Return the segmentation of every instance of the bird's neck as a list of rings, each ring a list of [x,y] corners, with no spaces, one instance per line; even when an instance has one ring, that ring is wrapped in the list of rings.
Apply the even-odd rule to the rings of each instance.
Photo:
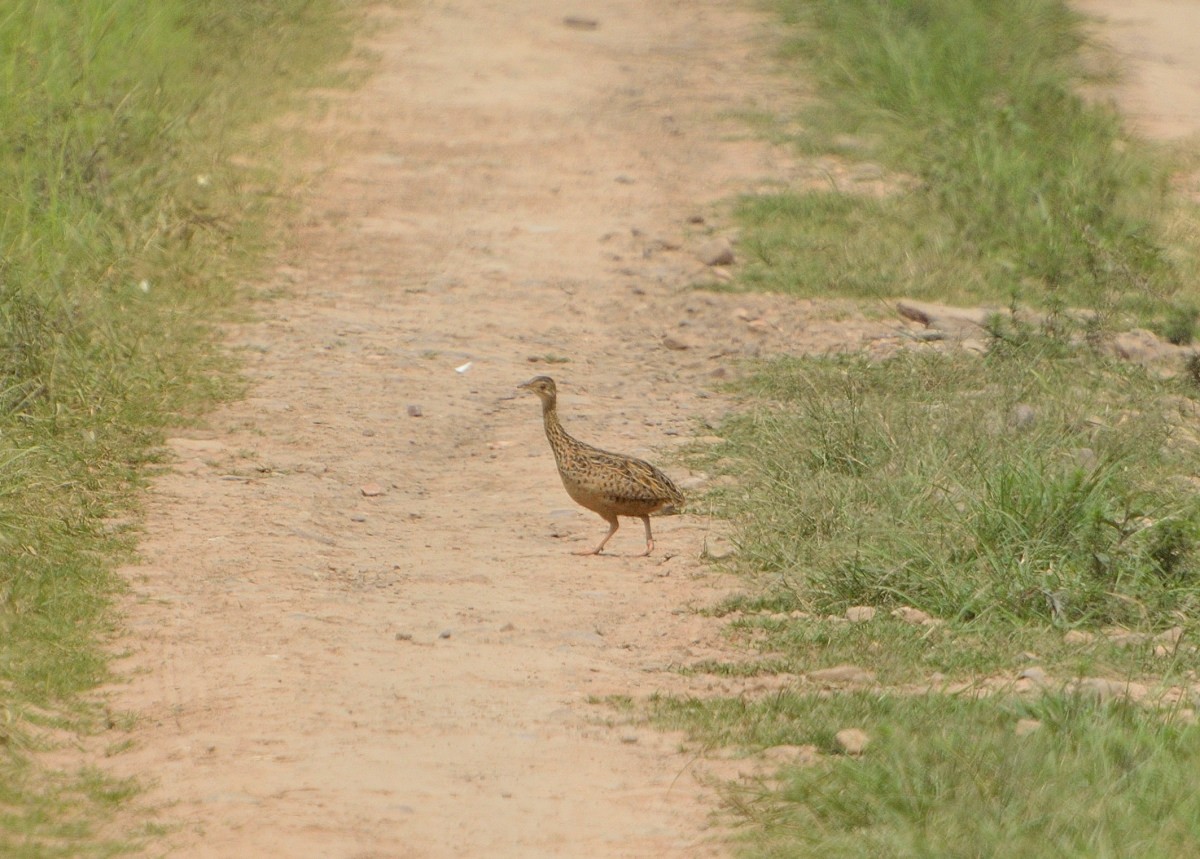
[[[543,421],[546,434],[552,448],[557,451],[561,446],[573,444],[574,440],[563,428],[557,414],[555,401],[543,402]]]

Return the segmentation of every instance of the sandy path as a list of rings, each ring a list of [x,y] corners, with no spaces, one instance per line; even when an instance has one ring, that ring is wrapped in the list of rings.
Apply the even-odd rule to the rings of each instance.
[[[182,857],[652,857],[724,855],[712,797],[677,738],[618,723],[591,696],[708,689],[712,681],[681,679],[670,667],[721,653],[720,627],[686,609],[713,602],[730,585],[698,560],[713,526],[700,514],[656,521],[656,558],[629,557],[642,547],[636,521],[610,544],[617,556],[582,560],[567,553],[599,538],[604,523],[573,508],[558,483],[532,396],[518,397],[513,385],[540,371],[559,377],[567,427],[588,440],[653,457],[683,478],[669,450],[724,407],[712,384],[736,357],[783,349],[850,349],[890,340],[890,327],[847,316],[832,324],[809,302],[691,292],[686,286],[711,277],[688,251],[703,240],[714,202],[768,179],[854,181],[833,162],[799,164],[746,135],[725,112],[778,102],[763,72],[760,21],[731,2],[592,0],[578,14],[599,20],[594,31],[563,26],[570,9],[550,0],[427,0],[391,16],[370,46],[380,54],[378,72],[359,92],[331,97],[315,129],[325,153],[303,219],[271,285],[285,296],[264,307],[264,321],[232,332],[253,384],[250,397],[215,414],[210,429],[172,440],[180,464],[156,485],[141,566],[129,570],[127,683],[110,690],[115,708],[142,713],[134,748],[104,762],[105,768],[154,780],[146,799],[171,830],[150,852]],[[568,357],[568,363],[529,362],[530,357]]]
[[[379,71],[359,92],[331,98],[317,134],[326,143],[324,169],[274,283],[286,296],[264,307],[265,320],[232,332],[254,386],[250,397],[215,414],[210,430],[171,440],[180,465],[156,485],[142,565],[127,571],[135,594],[127,610],[130,683],[113,689],[114,706],[143,714],[132,748],[107,766],[155,781],[147,799],[172,830],[160,848],[180,857],[653,857],[722,854],[708,818],[714,805],[675,738],[620,724],[589,696],[684,688],[671,666],[716,654],[720,629],[686,608],[713,602],[727,585],[699,561],[711,524],[700,515],[658,520],[656,558],[630,557],[643,546],[636,521],[613,538],[614,557],[579,559],[567,553],[600,538],[603,522],[574,508],[558,483],[533,396],[516,396],[515,384],[548,369],[560,379],[567,428],[604,446],[652,454],[678,476],[667,449],[722,407],[703,387],[734,356],[782,342],[807,324],[808,310],[765,297],[739,301],[681,289],[705,272],[685,247],[703,238],[687,218],[753,181],[791,169],[764,144],[737,140],[721,111],[754,104],[758,21],[729,3],[606,1],[586,4],[595,31],[563,26],[564,7],[552,0],[429,1],[394,16],[374,41]],[[857,331],[838,330],[838,345],[857,346]],[[528,361],[547,354],[571,359],[559,365]]]
[[[1200,4],[1192,0],[1075,0],[1075,7],[1096,21],[1095,33],[1118,53],[1122,78],[1112,90],[1113,97],[1138,133],[1154,139],[1175,140],[1200,134]]]

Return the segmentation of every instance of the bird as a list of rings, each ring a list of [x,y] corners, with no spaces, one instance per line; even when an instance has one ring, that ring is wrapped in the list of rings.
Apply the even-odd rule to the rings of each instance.
[[[654,544],[649,517],[651,513],[675,513],[681,510],[685,502],[683,494],[667,475],[653,465],[640,459],[603,450],[575,439],[563,429],[557,414],[557,393],[555,381],[547,376],[537,376],[518,386],[537,395],[541,399],[544,428],[566,491],[575,502],[601,516],[609,525],[609,531],[594,549],[573,553],[580,555],[598,555],[619,528],[619,516],[640,518],[645,526],[646,550],[640,556],[648,556],[653,550]]]

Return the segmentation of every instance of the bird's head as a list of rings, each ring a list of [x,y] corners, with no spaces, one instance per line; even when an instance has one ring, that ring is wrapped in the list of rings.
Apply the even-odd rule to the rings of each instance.
[[[545,376],[537,376],[518,386],[519,389],[528,390],[537,395],[546,405],[550,405],[554,404],[556,397],[556,385],[552,378]]]

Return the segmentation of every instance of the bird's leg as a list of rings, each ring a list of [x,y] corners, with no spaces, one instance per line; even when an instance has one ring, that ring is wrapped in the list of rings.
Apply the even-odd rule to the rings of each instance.
[[[654,547],[654,543],[651,530],[651,524],[648,514],[640,517],[644,523],[647,545],[646,551],[641,556],[649,556],[653,550]]]
[[[619,527],[619,521],[616,515],[602,517],[610,524],[610,529],[606,535],[594,549],[587,551],[583,551],[572,553],[579,555],[596,555],[600,554],[603,548],[610,538],[615,534]]]

